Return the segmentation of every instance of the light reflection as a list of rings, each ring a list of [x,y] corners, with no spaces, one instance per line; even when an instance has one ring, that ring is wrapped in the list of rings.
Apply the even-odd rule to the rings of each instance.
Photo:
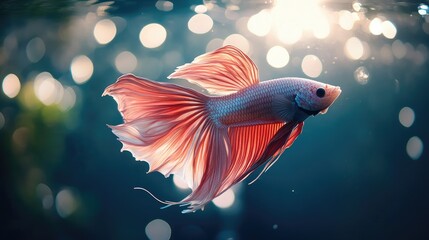
[[[415,160],[419,159],[422,154],[423,150],[423,144],[422,140],[418,137],[416,136],[412,136],[408,141],[406,145],[406,149],[408,156],[414,160]]]
[[[200,13],[198,13],[191,17],[188,22],[188,29],[192,32],[196,34],[204,34],[208,32],[212,29],[213,25],[213,21],[211,17],[206,14]]]
[[[122,73],[126,73],[134,71],[137,66],[137,59],[135,56],[135,55],[128,51],[123,51],[116,56],[115,61],[115,66],[118,71]]]
[[[288,64],[290,57],[288,51],[284,48],[280,46],[274,46],[267,52],[266,59],[269,64],[270,65],[275,68],[280,68],[284,67]]]
[[[364,52],[364,47],[361,41],[356,37],[351,37],[346,41],[344,50],[347,57],[353,60],[355,60],[359,59],[363,56]]]
[[[400,122],[403,126],[408,128],[411,127],[414,122],[415,118],[415,114],[413,110],[409,107],[404,107],[400,110],[399,115],[399,120]]]
[[[21,84],[19,79],[16,75],[11,73],[12,74],[8,74],[3,80],[2,85],[2,89],[4,93],[7,97],[12,98],[16,97],[19,93],[21,88]]]
[[[171,238],[171,228],[169,224],[165,221],[161,219],[155,219],[148,223],[145,229],[146,236],[151,240],[167,240]]]
[[[26,50],[27,58],[28,58],[30,62],[35,63],[41,60],[44,55],[46,50],[44,42],[41,38],[37,37],[32,39],[27,43]]]
[[[78,203],[75,195],[70,189],[64,188],[66,189],[63,189],[56,195],[55,204],[58,215],[63,218],[66,218],[72,214],[76,211],[78,207]]]
[[[96,40],[99,44],[107,44],[113,40],[116,35],[117,30],[116,27],[115,23],[109,19],[105,19],[98,21],[95,26],[93,33]]]
[[[86,82],[90,79],[92,75],[94,70],[92,61],[88,57],[84,55],[80,55],[80,56],[75,57],[72,61],[70,68],[72,76],[74,80],[77,84],[82,84]]]
[[[298,1],[290,0],[277,0],[271,11],[279,40],[286,44],[293,44],[297,42],[301,39],[303,32],[308,30],[313,32],[314,35],[318,38],[325,38],[329,33],[329,24],[324,12],[319,5],[319,1],[307,0]]]
[[[323,69],[322,63],[320,59],[317,56],[313,55],[307,55],[303,58],[301,66],[304,73],[308,76],[314,78],[319,77]]]
[[[220,195],[211,201],[219,208],[228,208],[232,206],[235,200],[235,195],[234,191],[230,188]]]
[[[139,37],[140,41],[144,47],[149,48],[154,48],[158,47],[162,45],[166,39],[167,35],[167,31],[166,30],[163,26],[157,23],[150,23],[142,28],[140,32]]]
[[[243,36],[239,34],[232,34],[225,38],[225,39],[223,43],[223,46],[230,45],[236,46],[237,47],[244,52],[244,53],[249,54],[250,45],[249,44],[248,40]]]

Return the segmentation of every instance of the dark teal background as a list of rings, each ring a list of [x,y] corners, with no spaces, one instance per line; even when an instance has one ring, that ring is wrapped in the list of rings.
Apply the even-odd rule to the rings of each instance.
[[[323,40],[312,39],[300,41],[292,47],[254,36],[245,29],[237,30],[234,20],[215,21],[213,30],[203,35],[195,35],[187,29],[187,22],[194,13],[192,6],[204,2],[195,1],[174,1],[174,9],[169,12],[158,11],[154,6],[156,1],[114,1],[105,18],[120,16],[128,22],[109,45],[96,45],[92,36],[60,38],[60,32],[76,17],[96,9],[95,4],[88,4],[84,1],[5,1],[0,4],[0,51],[5,53],[4,39],[12,32],[17,38],[17,47],[5,61],[0,61],[0,80],[10,73],[18,75],[23,86],[35,72],[48,71],[62,83],[77,88],[77,104],[68,112],[61,112],[54,106],[29,109],[22,104],[22,96],[11,99],[0,93],[0,112],[4,115],[5,125],[0,130],[0,195],[0,239],[146,239],[145,226],[154,219],[162,219],[170,225],[173,239],[429,239],[429,165],[428,150],[429,35],[422,30],[429,21],[417,14],[417,4],[411,3],[399,4],[392,1],[374,4],[374,10],[366,12],[369,19],[379,13],[395,23],[399,33],[391,40],[354,29],[352,34],[367,42],[373,51],[375,59],[352,61],[345,57],[343,51],[344,41],[331,36]],[[165,179],[160,173],[146,174],[148,167],[145,162],[136,162],[128,152],[120,152],[121,145],[105,124],[118,124],[122,121],[113,98],[100,96],[104,89],[121,75],[111,62],[119,51],[127,50],[134,53],[139,61],[145,57],[157,58],[162,64],[160,77],[153,80],[162,81],[177,67],[166,64],[161,56],[172,50],[182,53],[176,65],[192,61],[194,57],[204,53],[208,42],[214,38],[222,38],[238,31],[248,39],[253,53],[251,57],[258,66],[262,80],[291,76],[306,77],[299,64],[294,63],[293,58],[301,59],[307,54],[316,54],[322,61],[324,70],[317,80],[342,87],[342,94],[325,115],[319,115],[306,120],[303,132],[294,144],[268,172],[252,185],[246,186],[256,175],[244,181],[236,193],[236,201],[231,209],[220,209],[210,203],[205,210],[191,214],[180,214],[181,209],[175,206],[160,211],[161,204],[142,191],[132,190],[136,186],[148,188],[161,199],[179,200],[187,194],[176,188],[171,178]],[[54,205],[49,209],[44,209],[36,190],[39,183],[47,184],[53,193],[53,197],[65,187],[74,193],[78,203],[77,210],[65,219],[58,214]],[[87,83],[80,85],[74,84],[69,68],[56,62],[75,48],[74,55],[86,54],[94,64],[94,74]],[[387,65],[375,54],[385,43],[390,44],[396,39],[411,44],[416,51],[422,51],[425,60],[420,64],[409,58],[395,59]],[[138,40],[139,29],[151,22],[161,23],[167,30],[167,40],[161,47],[153,49],[144,48]],[[265,54],[272,45],[281,45],[290,50],[291,61],[285,68],[275,69],[266,64]],[[30,63],[26,57],[26,45],[35,35],[45,40],[46,54],[38,63]],[[236,14],[247,17],[270,5],[260,1],[242,1]],[[406,146],[408,139],[417,135],[423,142],[423,153],[416,161],[407,156]],[[413,125],[406,129],[398,120],[399,111],[406,106],[413,108],[416,117]],[[365,66],[370,74],[369,82],[364,86],[356,82],[352,73],[360,66]],[[352,11],[350,1],[327,1],[325,7],[334,11],[345,9]],[[15,131],[23,126],[26,130],[23,136],[24,146],[17,146],[12,139]],[[135,75],[148,76],[140,69],[135,69]],[[218,1],[223,8],[233,1]]]

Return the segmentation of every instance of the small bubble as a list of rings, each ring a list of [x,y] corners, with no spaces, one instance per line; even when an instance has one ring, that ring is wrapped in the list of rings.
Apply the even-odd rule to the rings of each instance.
[[[422,5],[421,3],[418,7],[418,12],[421,16],[425,16],[429,15],[429,6],[425,4],[422,3]]]
[[[290,191],[293,193],[296,191],[293,189]]]
[[[361,3],[356,1],[357,2],[353,2],[352,6],[355,11],[357,12],[361,11],[362,7],[362,4]]]
[[[364,85],[367,84],[370,76],[367,68],[363,66],[360,66],[355,70],[354,75],[355,80],[360,84]]]

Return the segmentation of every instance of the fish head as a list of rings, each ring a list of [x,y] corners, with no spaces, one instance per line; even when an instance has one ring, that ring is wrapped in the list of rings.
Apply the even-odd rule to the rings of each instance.
[[[302,85],[297,94],[295,98],[295,101],[298,106],[305,111],[312,112],[314,116],[319,112],[323,114],[326,113],[329,107],[338,97],[341,93],[340,87],[327,84],[311,80],[306,80]]]

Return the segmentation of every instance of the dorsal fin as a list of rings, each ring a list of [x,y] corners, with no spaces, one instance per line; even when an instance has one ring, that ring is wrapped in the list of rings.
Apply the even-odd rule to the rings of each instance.
[[[209,93],[221,95],[226,95],[255,84],[259,83],[258,69],[251,59],[247,55],[237,48],[230,45],[228,45],[211,52],[196,57],[193,62],[184,65],[177,68],[168,78],[180,78],[187,79],[189,82],[197,84],[206,89]]]

